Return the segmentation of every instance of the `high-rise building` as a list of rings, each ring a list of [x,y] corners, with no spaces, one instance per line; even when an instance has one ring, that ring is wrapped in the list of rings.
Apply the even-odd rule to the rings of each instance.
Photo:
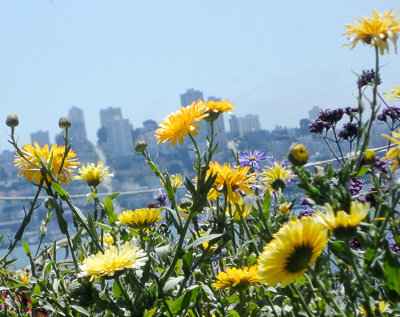
[[[75,106],[73,106],[69,111],[69,117],[71,121],[71,126],[69,130],[69,135],[72,140],[73,143],[77,144],[81,143],[85,143],[87,140],[85,127],[83,111]]]
[[[236,136],[240,136],[240,137],[249,132],[262,130],[261,129],[259,118],[259,115],[246,114],[248,115],[236,117],[235,115],[232,115],[230,119],[229,119],[231,134],[233,137]]]
[[[110,157],[115,158],[115,157],[128,156],[134,154],[134,146],[132,136],[132,132],[133,128],[128,119],[123,119],[120,108],[109,107],[108,109],[100,110],[101,125],[106,128],[107,136],[107,146]]]
[[[109,108],[101,110],[100,111],[101,126],[104,127],[106,127],[109,122],[123,118],[122,117],[121,110],[118,106],[118,108],[109,107]]]
[[[204,101],[203,92],[195,90],[192,88],[185,91],[187,92],[180,95],[181,101],[181,106],[184,107],[191,104],[193,102],[200,100]]]
[[[319,112],[323,111],[323,109],[317,106],[315,106],[308,112],[309,114],[309,120],[313,121],[318,117],[316,116],[320,113]]]
[[[48,131],[42,131],[40,130],[36,132],[30,134],[31,138],[31,142],[32,146],[36,141],[38,143],[40,147],[42,147],[47,144],[50,146],[50,142],[49,135]]]

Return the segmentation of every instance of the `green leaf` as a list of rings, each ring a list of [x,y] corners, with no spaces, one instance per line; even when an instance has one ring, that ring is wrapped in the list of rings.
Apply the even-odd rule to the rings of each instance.
[[[386,277],[385,286],[386,286],[391,290],[392,290],[396,291],[399,296],[400,294],[400,263],[397,257],[398,256],[393,255],[391,251],[390,250],[386,250],[386,254],[387,254],[386,258],[384,262],[384,274]]]
[[[99,222],[95,222],[96,225],[102,228],[107,231],[111,231],[113,230],[112,227],[109,226],[105,224]]]
[[[178,211],[176,211],[170,208],[166,207],[163,208],[167,211],[168,211],[171,216],[171,219],[173,223],[175,228],[176,228],[178,234],[180,234],[180,233],[182,229],[182,225],[179,219],[180,215],[179,215]]]
[[[211,235],[201,237],[197,239],[188,245],[184,248],[185,252],[186,252],[199,245],[205,242],[207,242],[211,240],[215,239],[223,235],[222,233],[220,234],[209,234]]]
[[[229,317],[241,317],[236,311],[232,310],[230,310],[226,316]]]
[[[338,257],[339,259],[343,260],[346,264],[351,265],[351,261],[349,260],[349,256],[347,253],[342,241],[337,241],[333,242],[329,242],[329,247],[334,255]]]
[[[117,298],[124,298],[124,296],[121,290],[116,281],[115,280],[113,284],[113,288],[114,296]]]
[[[3,233],[0,237],[0,245],[1,245],[3,238]]]
[[[109,196],[111,200],[112,200],[117,197],[120,193],[118,192],[116,193],[114,193]]]
[[[170,246],[168,245],[164,246],[155,248],[155,250],[161,260],[165,262],[165,261],[167,258],[170,250]]]
[[[69,195],[68,194],[62,187],[62,186],[57,183],[53,182],[51,182],[51,185],[52,187],[57,193],[61,198],[63,200],[69,199]]]
[[[188,308],[191,303],[195,303],[197,298],[196,298],[200,288],[199,286],[193,286],[195,287],[191,287],[187,288],[185,294],[179,297],[174,303],[171,308],[172,313],[176,313],[179,314]]]
[[[31,255],[31,251],[28,245],[25,241],[22,241],[22,244],[25,252],[27,256],[30,256]]]
[[[63,211],[60,207],[58,203],[55,208],[57,219],[61,233],[65,235],[68,231],[68,224],[66,220],[64,219],[63,215]]]
[[[87,219],[88,223],[88,227],[90,228],[92,237],[95,237],[98,241],[99,239],[96,229],[94,225],[94,222],[90,212],[89,211]]]
[[[191,271],[191,267],[193,255],[193,251],[190,251],[185,253],[182,259],[182,269],[185,274],[185,275],[189,275]]]
[[[179,276],[179,277],[168,280],[165,285],[163,291],[166,294],[168,294],[172,292],[175,288],[177,284],[181,282],[184,278],[184,276]]]
[[[105,199],[104,206],[104,207],[108,214],[108,222],[113,226],[116,222],[118,220],[117,216],[114,211],[113,208],[113,204],[111,198],[107,196]]]
[[[72,309],[86,316],[90,316],[89,312],[88,312],[83,308],[79,306],[74,305],[70,305]]]
[[[365,166],[362,166],[356,176],[357,177],[361,177],[369,170],[369,166],[367,165],[363,165]]]
[[[158,307],[154,308],[148,311],[144,314],[144,317],[152,317],[155,313],[157,309],[157,308]]]

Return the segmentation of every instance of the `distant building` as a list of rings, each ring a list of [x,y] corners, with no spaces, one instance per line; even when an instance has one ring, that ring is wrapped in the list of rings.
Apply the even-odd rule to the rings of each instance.
[[[200,100],[204,101],[203,92],[195,90],[192,88],[185,91],[187,92],[180,95],[181,101],[181,106],[184,107],[191,104],[193,102]]]
[[[117,157],[133,155],[134,151],[134,146],[132,136],[132,132],[133,128],[128,119],[123,119],[120,108],[110,107],[107,109],[100,110],[100,116],[102,127],[106,127],[107,137],[107,145],[109,156],[113,158]]]
[[[121,110],[118,106],[118,108],[109,107],[109,108],[101,110],[100,111],[101,126],[104,127],[106,127],[109,122],[123,118],[122,117]]]
[[[47,144],[50,145],[50,142],[49,135],[48,131],[42,131],[40,130],[36,132],[30,134],[31,138],[31,142],[32,146],[36,141],[38,143],[40,147],[42,147]]]
[[[72,140],[74,144],[82,143],[86,143],[87,139],[85,127],[83,110],[74,106],[69,110],[69,117],[71,121],[71,126],[69,130],[69,135]]]
[[[315,106],[308,112],[309,114],[309,120],[313,121],[318,117],[316,116],[320,113],[319,112],[323,111],[323,109],[317,106]]]
[[[261,130],[260,121],[259,122],[259,117],[258,115],[246,114],[248,115],[236,117],[235,115],[232,115],[229,121],[230,125],[231,133],[232,136],[242,136],[249,132],[257,131]]]

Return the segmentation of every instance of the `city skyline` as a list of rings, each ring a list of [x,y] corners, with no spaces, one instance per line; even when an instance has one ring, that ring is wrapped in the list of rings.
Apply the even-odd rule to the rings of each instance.
[[[68,110],[73,104],[85,111],[87,138],[94,143],[99,125],[98,110],[112,106],[121,108],[125,117],[136,128],[149,118],[160,123],[170,113],[179,109],[181,93],[191,87],[204,92],[204,96],[215,96],[229,100],[236,106],[235,115],[258,114],[262,129],[273,129],[276,125],[291,127],[297,126],[300,118],[305,118],[310,107],[317,105],[323,109],[356,106],[356,73],[375,67],[374,49],[359,42],[353,51],[342,46],[350,41],[342,34],[347,30],[344,24],[354,24],[353,17],[371,16],[373,8],[381,13],[390,9],[397,10],[392,1],[357,0],[338,3],[317,2],[310,0],[288,4],[280,2],[271,3],[263,1],[244,3],[238,0],[224,1],[183,2],[172,0],[167,3],[157,0],[150,3],[122,0],[116,3],[99,0],[95,5],[76,0],[65,2],[59,1],[25,2],[0,2],[0,26],[4,46],[2,51],[0,85],[0,117],[4,121],[8,114],[17,114],[21,120],[17,132],[21,144],[29,142],[31,131],[48,130],[52,139],[58,131],[58,118],[68,115]],[[392,44],[389,53],[380,57],[382,84],[379,89],[380,94],[399,84],[398,72],[400,60]],[[7,141],[7,128],[3,125],[5,133],[0,139],[0,149],[11,149]],[[204,23],[205,18],[213,23]]]

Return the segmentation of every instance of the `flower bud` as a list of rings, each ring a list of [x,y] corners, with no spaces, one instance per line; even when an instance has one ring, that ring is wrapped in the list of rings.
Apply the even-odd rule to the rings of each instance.
[[[6,121],[6,125],[9,127],[14,128],[18,126],[19,124],[19,120],[17,115],[8,115]]]
[[[180,199],[179,207],[183,210],[185,210],[191,208],[193,204],[191,200],[189,198],[185,197],[184,197]]]
[[[135,142],[134,147],[135,151],[139,153],[140,153],[146,150],[147,149],[147,145],[148,145],[146,140],[142,139],[137,139]]]
[[[72,123],[71,122],[70,118],[68,117],[61,117],[59,121],[59,127],[64,130],[66,130],[70,128]]]
[[[308,162],[309,156],[308,152],[304,145],[302,144],[294,144],[290,149],[289,151],[288,158],[290,162],[291,162],[293,166],[299,166],[299,167],[304,165]]]
[[[375,164],[376,160],[376,155],[374,150],[366,150],[364,153],[366,162],[368,165],[372,165]]]
[[[114,243],[114,239],[110,233],[108,231],[105,235],[104,233],[103,240],[103,242],[107,244],[108,246],[113,243]]]
[[[57,204],[57,200],[51,197],[50,197],[46,199],[45,200],[45,208],[49,210],[50,211],[56,208]]]

